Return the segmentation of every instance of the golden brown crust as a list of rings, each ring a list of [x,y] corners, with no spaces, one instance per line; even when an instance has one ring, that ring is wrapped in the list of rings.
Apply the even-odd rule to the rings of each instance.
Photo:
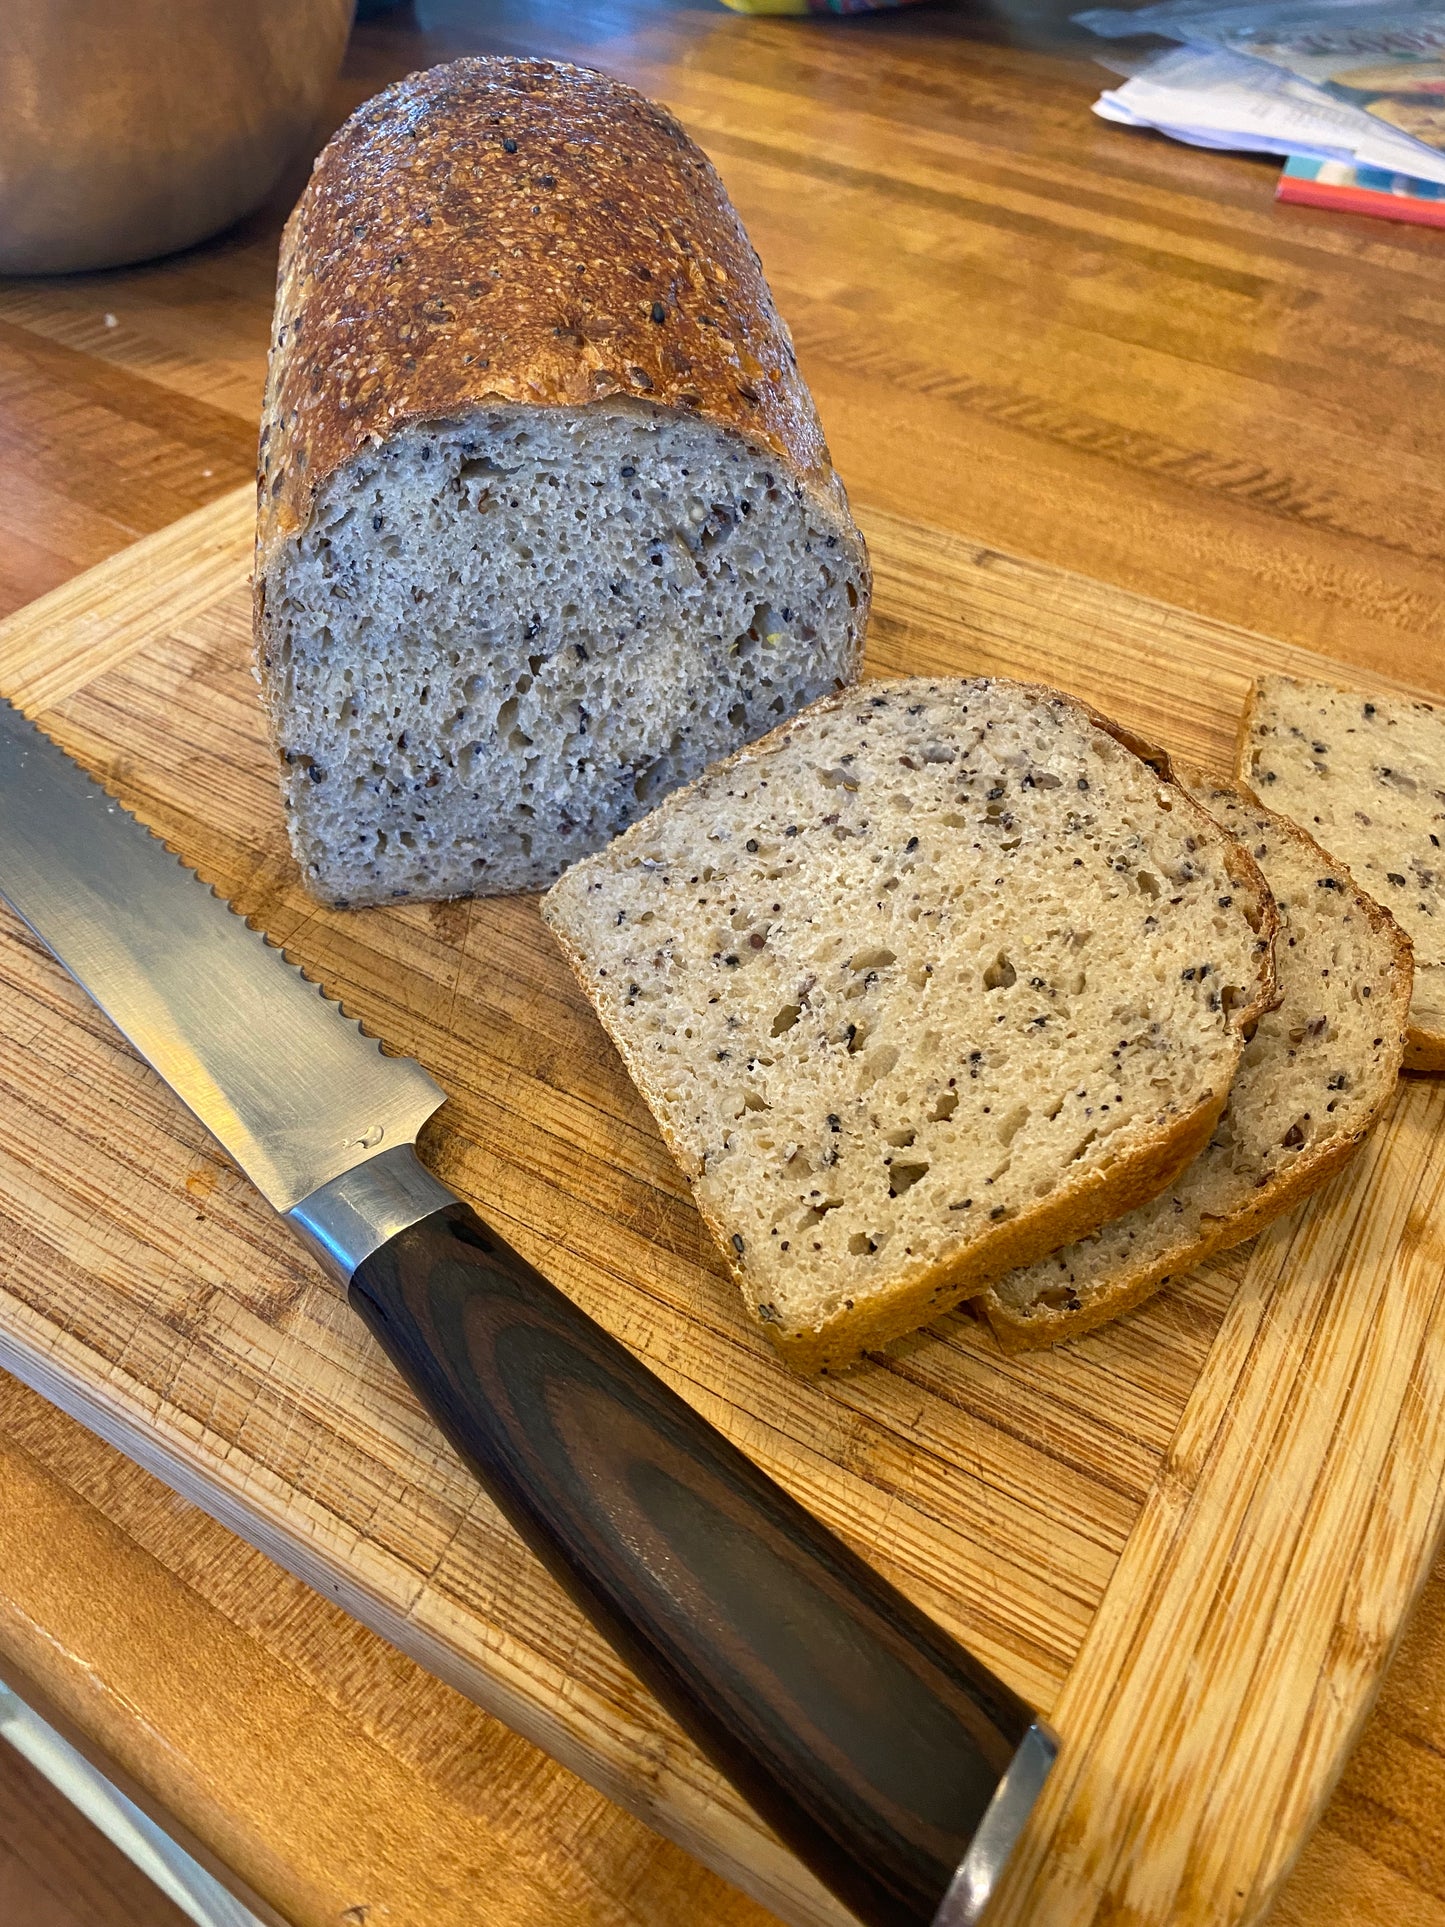
[[[700,416],[766,450],[846,516],[818,418],[755,254],[714,169],[668,111],[619,82],[593,71],[540,60],[468,58],[412,76],[366,101],[323,152],[283,237],[259,462],[258,585],[281,544],[306,526],[320,486],[363,449],[418,421],[453,418],[492,402],[579,406],[619,397]]]
[[[1210,1258],[1252,1237],[1313,1192],[1350,1161],[1367,1131],[1363,1130],[1350,1139],[1300,1162],[1290,1180],[1220,1230],[1218,1235],[1171,1253],[1167,1259],[1120,1278],[1113,1288],[1076,1311],[1021,1317],[996,1303],[989,1293],[977,1299],[1002,1350],[1010,1355],[1049,1348],[1110,1323],[1152,1298],[1172,1276],[1193,1270]]]
[[[1236,1216],[1214,1222],[1210,1230],[1189,1241],[1181,1241],[1159,1259],[1121,1269],[1114,1282],[1076,1310],[1046,1310],[1025,1316],[1011,1310],[990,1291],[980,1295],[980,1304],[1001,1347],[1010,1354],[1047,1348],[1108,1323],[1152,1297],[1170,1277],[1192,1270],[1211,1257],[1246,1241],[1313,1193],[1347,1164],[1394,1094],[1394,1079],[1383,1082],[1379,1099],[1367,1120],[1349,1137],[1320,1146],[1292,1163],[1286,1175],[1266,1184]],[[1390,981],[1399,1029],[1395,1047],[1396,1069],[1409,1066],[1405,1032],[1413,979],[1413,952],[1409,937],[1385,908],[1355,885],[1356,904],[1374,932],[1387,940],[1392,950]],[[1259,809],[1281,837],[1289,837],[1314,854],[1326,868],[1344,868],[1296,823],[1265,808],[1242,784],[1237,789],[1189,770],[1179,774],[1218,794],[1229,792]]]
[[[1031,1262],[1155,1196],[1205,1147],[1227,1099],[1231,1072],[1222,1089],[1209,1094],[1128,1164],[1075,1178],[1028,1215],[1001,1223],[959,1258],[922,1268],[812,1331],[796,1331],[765,1323],[769,1338],[789,1365],[804,1373],[833,1372],[942,1315],[1004,1272]],[[1238,1053],[1261,1015],[1280,1001],[1274,970],[1274,940],[1280,918],[1259,866],[1244,851],[1229,851],[1230,868],[1257,905],[1258,993],[1231,1015]],[[1214,835],[1226,835],[1174,776],[1168,754],[1076,698],[1046,686],[1011,682],[1004,678],[977,678],[980,686],[996,682],[1086,714],[1091,722],[1145,762]],[[708,770],[674,796],[680,798],[783,743],[801,722],[858,701],[857,690],[824,698]],[[646,1099],[650,1088],[650,1068],[608,1024],[590,967],[568,935],[547,915],[544,897],[543,914],[583,990],[612,1038],[631,1078]],[[729,1232],[694,1191],[694,1202],[751,1310],[754,1296],[744,1267],[738,1263]],[[699,1174],[696,1163],[663,1120],[657,1119],[664,1142],[690,1181]],[[617,841],[646,835],[646,818]],[[606,850],[582,863],[606,860]]]
[[[1241,712],[1234,743],[1233,766],[1236,781],[1243,792],[1258,805],[1259,798],[1251,782],[1251,747],[1253,720],[1260,693],[1260,683],[1257,677],[1252,681]]]

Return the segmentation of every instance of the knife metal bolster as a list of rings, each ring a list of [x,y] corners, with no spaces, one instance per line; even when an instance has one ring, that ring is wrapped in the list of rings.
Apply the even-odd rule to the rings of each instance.
[[[975,1927],[997,1885],[1014,1846],[1057,1757],[1059,1742],[1051,1727],[1039,1719],[1027,1731],[998,1786],[962,1861],[935,1915],[930,1927]]]
[[[456,1196],[419,1161],[412,1144],[394,1146],[322,1185],[285,1214],[289,1223],[333,1277],[346,1286],[358,1268],[394,1236],[442,1207],[456,1202]]]

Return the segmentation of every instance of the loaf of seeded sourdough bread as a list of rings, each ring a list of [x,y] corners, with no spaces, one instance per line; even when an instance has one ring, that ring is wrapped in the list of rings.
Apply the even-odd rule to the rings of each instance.
[[[1271,675],[1255,681],[1242,721],[1238,753],[1239,778],[1262,803],[1297,822],[1349,869],[1356,882],[1389,910],[1413,941],[1415,972],[1405,1069],[1445,1072],[1445,715],[1428,704]]]
[[[1204,1147],[1226,1098],[1246,1036],[1273,999],[1274,902],[1254,861],[1172,780],[1167,758],[1061,693],[1006,682],[910,680],[831,697],[698,779],[603,851],[573,866],[544,898],[543,911],[684,1170],[750,1308],[791,1364],[825,1370],[911,1330],[999,1277],[1155,1195]]]
[[[713,168],[668,112],[604,75],[541,61],[471,58],[409,78],[366,103],[326,148],[284,235],[261,439],[255,614],[258,671],[278,751],[292,843],[309,889],[327,901],[353,903],[539,888],[721,755],[856,677],[870,591],[867,557],[758,261]]]
[[[981,1301],[1000,1342],[1011,1351],[1052,1344],[1113,1318],[1150,1295],[1167,1279],[1244,1240],[1320,1186],[1347,1162],[1394,1092],[1404,1049],[1412,982],[1410,941],[1386,911],[1356,887],[1347,871],[1295,825],[1261,808],[1232,787],[1190,775],[1190,791],[1259,863],[1280,913],[1275,962],[1281,1002],[1263,1017],[1244,1051],[1227,1104],[1204,1151],[1155,1198],[1103,1226],[1089,1238],[995,1281]]]

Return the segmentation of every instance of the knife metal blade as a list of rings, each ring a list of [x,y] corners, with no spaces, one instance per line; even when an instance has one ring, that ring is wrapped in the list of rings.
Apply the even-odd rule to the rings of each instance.
[[[14,706],[0,697],[0,894],[212,1134],[275,1208],[282,1212],[382,1151],[413,1143],[421,1126],[444,1101],[445,1092],[414,1059],[386,1055],[155,836],[143,827]]]

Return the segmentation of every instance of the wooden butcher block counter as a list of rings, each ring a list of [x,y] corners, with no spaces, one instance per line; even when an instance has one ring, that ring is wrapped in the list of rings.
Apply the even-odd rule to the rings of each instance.
[[[449,1092],[424,1151],[530,1258],[1055,1721],[1065,1749],[991,1923],[1445,1927],[1445,1580],[1430,1577],[1445,1501],[1445,1084],[1414,1078],[1354,1165],[1300,1212],[1122,1322],[1052,1354],[1008,1360],[962,1315],[826,1387],[793,1380],[754,1336],[646,1114],[527,900],[330,913],[305,899],[288,856],[246,659],[250,472],[282,194],[268,213],[191,255],[123,273],[0,287],[0,685],[390,1044],[419,1056]],[[332,119],[392,75],[469,49],[553,54],[606,66],[670,103],[718,164],[761,251],[875,558],[868,674],[995,672],[1055,680],[1196,759],[1222,766],[1248,677],[1263,667],[1445,692],[1445,236],[1273,205],[1270,168],[1104,127],[1087,113],[1101,78],[1061,7],[932,8],[871,22],[743,21],[712,6],[431,6],[358,30]],[[0,1669],[265,1914],[304,1927],[673,1927],[843,1920],[556,1591],[461,1472],[342,1302],[251,1190],[8,914],[0,915],[0,1362],[0,1652]]]

